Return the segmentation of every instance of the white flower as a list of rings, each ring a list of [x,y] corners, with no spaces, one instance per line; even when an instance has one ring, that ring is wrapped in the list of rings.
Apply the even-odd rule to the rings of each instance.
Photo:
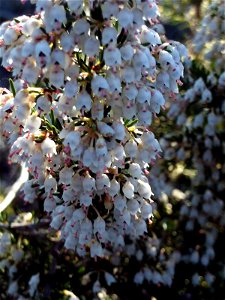
[[[63,143],[65,146],[69,145],[72,151],[76,149],[79,145],[81,140],[80,133],[76,131],[70,131],[65,137]]]
[[[12,28],[7,28],[5,32],[3,37],[5,45],[11,45],[18,37],[18,32]]]
[[[64,92],[67,97],[71,98],[75,96],[77,94],[78,90],[78,84],[76,80],[70,80],[72,81],[68,81],[66,82]]]
[[[161,40],[157,32],[152,29],[148,28],[147,26],[143,25],[142,28],[142,30],[140,38],[141,43],[144,44],[148,43],[154,46],[158,44],[161,44]]]
[[[46,23],[47,26],[48,24],[47,22],[49,22],[50,27],[46,26],[47,27],[49,31],[54,30],[58,31],[61,27],[62,23],[66,22],[66,14],[64,6],[60,5],[54,5],[50,10],[46,17],[48,18]]]
[[[136,157],[138,151],[138,147],[136,142],[133,140],[131,140],[126,143],[124,148],[127,155],[132,158]]]
[[[104,220],[99,216],[100,217],[97,217],[94,221],[94,225],[93,230],[94,234],[98,233],[103,236],[105,233],[105,227],[106,225]]]
[[[108,192],[110,196],[115,197],[113,196],[117,195],[120,189],[120,185],[118,181],[114,178],[113,178],[110,183],[110,185],[107,189]]]
[[[132,58],[134,54],[134,50],[132,46],[129,44],[127,44],[125,45],[120,48],[121,56],[124,61],[130,61]]]
[[[133,20],[133,15],[132,11],[126,8],[123,9],[119,12],[117,16],[118,20],[119,23],[121,27],[126,29],[131,26],[132,26]]]
[[[110,137],[114,136],[114,132],[115,133],[112,127],[103,122],[98,121],[97,124],[98,129],[101,134],[106,137]]]
[[[109,2],[104,2],[101,6],[103,17],[106,20],[111,19],[109,18],[113,16],[116,17],[119,11],[119,7],[117,3]]]
[[[141,207],[141,214],[144,219],[149,219],[152,215],[152,207],[149,203],[148,204],[145,200]]]
[[[91,85],[93,93],[98,96],[102,96],[102,93],[109,90],[109,86],[107,80],[103,77],[99,75],[95,75],[91,82]]]
[[[126,182],[123,186],[122,190],[125,196],[126,197],[130,199],[134,197],[134,187],[130,181],[126,181]]]
[[[82,182],[84,191],[86,191],[90,192],[96,189],[95,184],[95,179],[88,174],[87,173]]]
[[[87,207],[91,205],[92,203],[92,195],[89,194],[91,193],[85,192],[81,193],[79,196],[80,204],[85,206]]]
[[[70,249],[75,251],[76,245],[77,247],[77,242],[78,242],[76,237],[75,237],[73,233],[69,233],[65,241],[64,245],[66,249]]]
[[[24,130],[25,132],[28,131],[32,133],[34,133],[39,130],[39,129],[41,125],[41,120],[42,122],[41,118],[38,117],[34,115],[32,115],[28,117],[24,127]]]
[[[87,20],[83,19],[78,19],[75,23],[72,30],[75,34],[79,36],[87,34],[90,27],[89,22],[88,24]]]
[[[140,178],[142,174],[142,171],[140,165],[137,163],[134,163],[130,164],[130,165],[128,170],[131,176],[135,178]]]
[[[142,103],[146,103],[150,104],[151,94],[150,90],[146,87],[143,87],[139,89],[138,92],[136,99],[137,102]]]
[[[31,277],[28,283],[29,285],[29,293],[30,297],[33,297],[34,296],[37,289],[38,285],[40,281],[40,274],[38,273],[36,274],[31,276]]]
[[[50,175],[47,177],[46,178],[44,182],[45,192],[50,193],[52,191],[56,191],[57,189],[57,182],[55,178]]]
[[[76,15],[81,15],[81,14],[83,10],[83,0],[75,0],[77,1],[71,0],[67,0],[68,5],[70,10]]]
[[[144,280],[144,275],[142,271],[139,271],[139,272],[135,274],[134,281],[135,284],[142,284]]]
[[[54,141],[47,137],[41,144],[41,148],[44,155],[48,155],[51,156],[55,154],[55,155],[57,154],[56,147],[56,143]]]
[[[77,109],[79,110],[84,109],[82,110],[89,111],[91,109],[92,105],[92,100],[90,96],[86,91],[82,91],[82,92],[78,94],[75,104]]]
[[[94,37],[90,37],[86,39],[84,45],[84,53],[89,56],[91,57],[97,55],[98,55],[99,51],[100,42]]]
[[[136,214],[138,211],[140,207],[139,203],[138,201],[134,199],[130,199],[127,203],[127,209],[129,210],[132,215]]]
[[[103,29],[102,34],[102,43],[103,45],[107,45],[107,47],[110,43],[110,45],[114,45],[115,47],[117,40],[117,32],[115,28],[113,27],[107,27]]]
[[[138,191],[139,195],[146,199],[150,199],[153,194],[150,186],[149,183],[143,181],[139,179],[138,182]]]
[[[161,52],[160,50],[159,57],[159,61],[163,69],[168,70],[169,66],[174,64],[174,61],[172,55],[168,52],[164,50],[162,50]]]
[[[103,255],[103,250],[101,244],[96,241],[95,242],[91,244],[90,251],[91,257],[97,257],[95,256],[102,257]]]
[[[116,282],[116,281],[115,277],[111,274],[107,272],[104,272],[106,282],[108,286],[112,286],[110,285]]]
[[[47,41],[43,40],[36,44],[35,51],[35,56],[37,64],[41,67],[44,67],[50,63],[50,57],[51,49]]]
[[[125,198],[124,198],[120,195],[119,195],[115,197],[114,200],[114,205],[117,210],[121,212],[127,207]]]
[[[96,186],[98,190],[101,190],[105,188],[110,187],[110,181],[109,177],[105,174],[100,174],[102,175],[98,175],[96,178]]]
[[[110,46],[104,50],[104,54],[103,57],[106,65],[112,67],[116,66],[121,65],[121,54],[118,48]]]

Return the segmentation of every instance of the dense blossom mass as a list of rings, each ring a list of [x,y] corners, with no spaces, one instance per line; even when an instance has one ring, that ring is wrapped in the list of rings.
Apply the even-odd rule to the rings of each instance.
[[[13,74],[12,90],[1,89],[1,131],[11,147],[9,158],[12,162],[21,163],[25,161],[30,173],[30,180],[26,182],[23,188],[25,201],[33,203],[37,195],[44,200],[44,210],[51,215],[51,227],[61,231],[61,237],[65,242],[65,248],[76,250],[79,255],[85,255],[89,250],[92,257],[101,256],[106,252],[108,247],[119,247],[124,245],[124,237],[126,233],[134,239],[144,235],[147,230],[146,223],[152,216],[151,200],[153,193],[148,181],[149,166],[157,159],[161,150],[160,146],[153,133],[149,129],[153,118],[158,114],[168,98],[175,98],[183,71],[181,59],[186,53],[186,49],[182,44],[166,40],[157,33],[162,29],[158,21],[159,13],[155,0],[141,1],[68,1],[39,0],[30,2],[36,3],[36,15],[30,17],[24,16],[2,24],[0,28],[2,65]]]
[[[193,61],[188,63],[185,81],[187,87],[182,96],[178,97],[177,101],[171,104],[167,114],[168,120],[176,130],[162,135],[161,144],[165,159],[161,168],[157,167],[152,170],[151,184],[156,196],[160,201],[167,208],[174,219],[178,219],[176,227],[177,239],[182,241],[180,245],[174,245],[174,254],[179,258],[178,262],[192,266],[190,272],[186,278],[191,278],[191,284],[195,287],[200,286],[203,282],[210,287],[218,287],[225,278],[224,258],[220,259],[220,242],[222,245],[225,227],[225,206],[224,202],[225,172],[224,156],[225,152],[224,133],[225,95],[225,65],[224,57],[225,45],[224,41],[225,7],[225,0],[217,0],[208,6],[205,15],[193,40],[193,52],[198,55],[199,61]],[[172,180],[171,169],[188,174],[190,182],[186,184]],[[173,217],[177,209],[178,215]],[[164,240],[160,247],[164,247]],[[159,247],[158,252],[163,250]],[[178,188],[184,191],[179,191]]]

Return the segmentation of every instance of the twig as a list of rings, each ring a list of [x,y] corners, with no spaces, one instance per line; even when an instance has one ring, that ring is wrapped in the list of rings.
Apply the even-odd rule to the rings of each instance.
[[[29,178],[29,174],[27,169],[25,166],[25,164],[22,164],[21,167],[20,177],[17,180],[11,187],[7,195],[0,204],[0,213],[4,211],[10,204],[14,199],[16,195],[16,194],[19,190],[23,183],[25,183]]]

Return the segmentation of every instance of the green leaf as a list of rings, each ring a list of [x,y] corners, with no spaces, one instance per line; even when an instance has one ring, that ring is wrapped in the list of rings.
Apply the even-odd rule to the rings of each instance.
[[[125,120],[124,124],[126,128],[127,127],[131,127],[135,125],[138,121],[138,119],[134,119],[136,120]]]
[[[12,91],[14,98],[16,94],[16,91],[13,80],[10,78],[9,81],[10,87],[11,93]]]

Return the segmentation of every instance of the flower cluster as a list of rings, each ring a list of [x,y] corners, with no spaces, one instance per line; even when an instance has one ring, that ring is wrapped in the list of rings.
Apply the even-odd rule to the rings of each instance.
[[[225,28],[225,0],[219,0],[214,1],[208,6],[200,27],[193,41],[194,47],[194,52],[198,54],[198,53],[202,52],[206,60],[210,61],[211,64],[215,64],[215,70],[220,75],[224,70],[225,58],[224,60],[225,48],[224,34]]]
[[[218,244],[223,243],[225,223],[224,212],[225,205],[224,201],[225,171],[224,156],[225,152],[223,132],[225,105],[224,62],[222,64],[224,41],[222,26],[224,22],[224,1],[215,1],[210,5],[198,32],[194,39],[197,54],[201,57],[201,53],[210,53],[214,56],[206,55],[204,59],[204,66],[206,62],[207,69],[202,66],[200,61],[192,61],[189,65],[189,77],[185,78],[186,84],[189,87],[177,101],[171,104],[167,114],[169,126],[176,128],[175,135],[170,133],[162,136],[161,144],[165,159],[164,165],[153,169],[150,181],[156,197],[160,199],[160,205],[164,206],[165,211],[169,208],[168,216],[173,212],[172,217],[177,212],[178,223],[176,225],[177,239],[182,241],[180,245],[174,246],[175,250],[178,246],[180,254],[180,262],[184,264],[191,264],[192,268],[187,276],[192,277],[192,286],[197,286],[204,282],[209,287],[217,285],[212,269],[219,275],[217,279],[224,280],[224,260],[219,258]],[[219,23],[212,36],[211,27],[213,22]],[[212,24],[207,26],[212,17]],[[215,44],[222,47],[215,48]],[[210,40],[210,44],[204,44]],[[182,181],[177,180],[181,177]]]
[[[25,201],[32,202],[38,197],[44,199],[44,210],[51,215],[51,227],[61,231],[61,237],[65,242],[65,248],[76,250],[79,255],[85,255],[88,250],[92,257],[101,256],[107,251],[107,247],[120,247],[124,245],[124,237],[127,233],[133,238],[137,238],[145,234],[147,230],[146,223],[152,216],[151,200],[153,193],[148,181],[149,166],[158,158],[161,149],[153,133],[148,128],[154,116],[159,113],[168,98],[176,97],[183,72],[182,56],[186,54],[186,47],[176,42],[167,42],[156,32],[160,30],[158,6],[154,0],[125,2],[121,1],[96,1],[87,3],[82,1],[44,1],[30,1],[36,4],[36,15],[30,17],[24,16],[2,24],[0,28],[2,65],[13,73],[14,82],[11,81],[11,92],[1,89],[1,131],[11,147],[9,158],[12,162],[20,163],[25,161],[31,177],[23,187]]]

